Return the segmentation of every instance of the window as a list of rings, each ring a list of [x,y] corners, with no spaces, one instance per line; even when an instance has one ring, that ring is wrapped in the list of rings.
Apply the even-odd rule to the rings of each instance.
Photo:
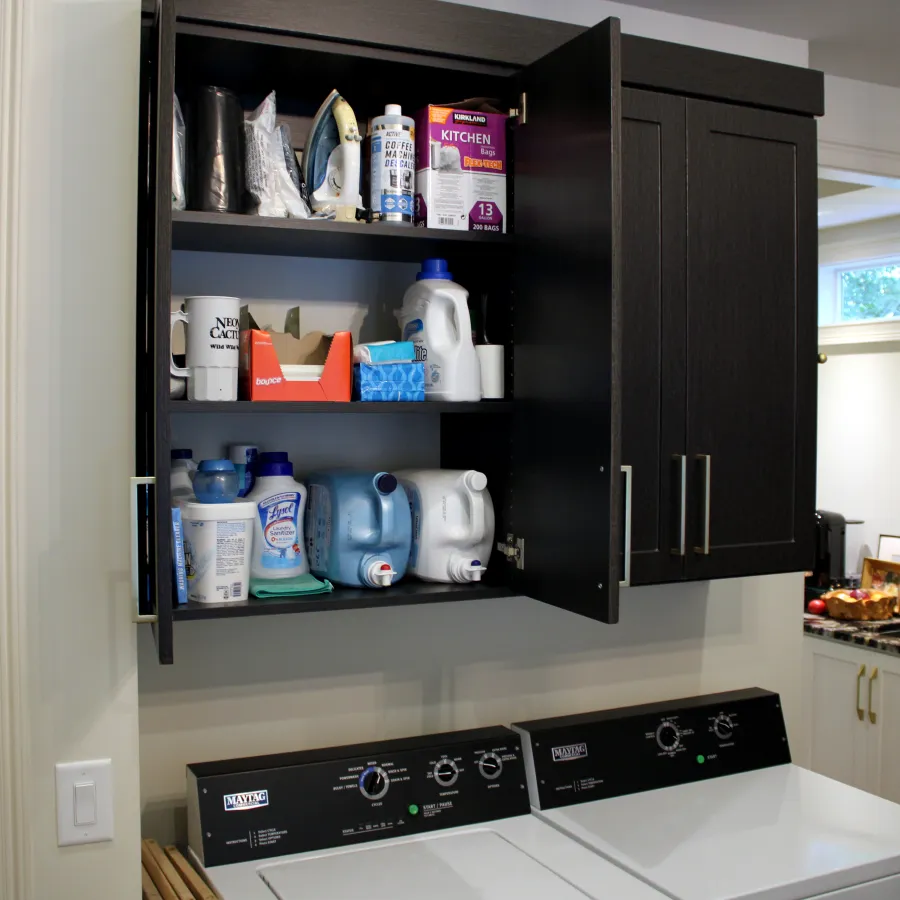
[[[882,323],[900,327],[900,256],[873,260],[859,260],[837,264],[819,266],[819,326],[859,326],[867,323],[871,325]]]
[[[894,263],[873,267],[838,270],[839,281],[836,287],[840,296],[840,321],[845,322],[891,318],[900,315],[900,259]]]

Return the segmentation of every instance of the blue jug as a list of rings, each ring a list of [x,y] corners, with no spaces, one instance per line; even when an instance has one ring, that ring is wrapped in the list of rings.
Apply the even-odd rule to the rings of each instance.
[[[393,474],[385,472],[369,472],[327,471],[310,476],[305,532],[310,569],[315,576],[349,587],[387,587],[401,579],[405,573],[410,553],[412,531],[410,510],[406,493]]]

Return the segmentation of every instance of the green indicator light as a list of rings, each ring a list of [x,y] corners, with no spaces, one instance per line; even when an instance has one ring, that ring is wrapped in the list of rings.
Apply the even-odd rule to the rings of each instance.
[[[705,757],[702,755],[697,755],[696,760],[698,764],[702,764],[705,763]]]
[[[414,804],[410,804],[408,807],[408,812],[411,816],[415,816],[419,814],[419,809],[418,805]]]

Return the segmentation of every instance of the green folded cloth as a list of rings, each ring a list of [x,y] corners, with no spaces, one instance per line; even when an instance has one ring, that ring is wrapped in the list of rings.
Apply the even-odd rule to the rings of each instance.
[[[260,599],[279,597],[290,595],[315,595],[333,592],[334,587],[328,580],[320,581],[309,573],[292,578],[282,579],[250,579],[250,593]]]

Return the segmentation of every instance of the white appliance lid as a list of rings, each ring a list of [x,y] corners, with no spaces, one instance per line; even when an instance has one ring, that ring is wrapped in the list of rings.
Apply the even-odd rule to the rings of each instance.
[[[480,830],[379,846],[361,846],[342,852],[261,866],[256,871],[278,900],[407,900],[492,900],[585,900],[586,895],[493,831]]]
[[[900,806],[790,764],[731,776],[544,811],[539,816],[677,900],[798,900],[900,873]]]

